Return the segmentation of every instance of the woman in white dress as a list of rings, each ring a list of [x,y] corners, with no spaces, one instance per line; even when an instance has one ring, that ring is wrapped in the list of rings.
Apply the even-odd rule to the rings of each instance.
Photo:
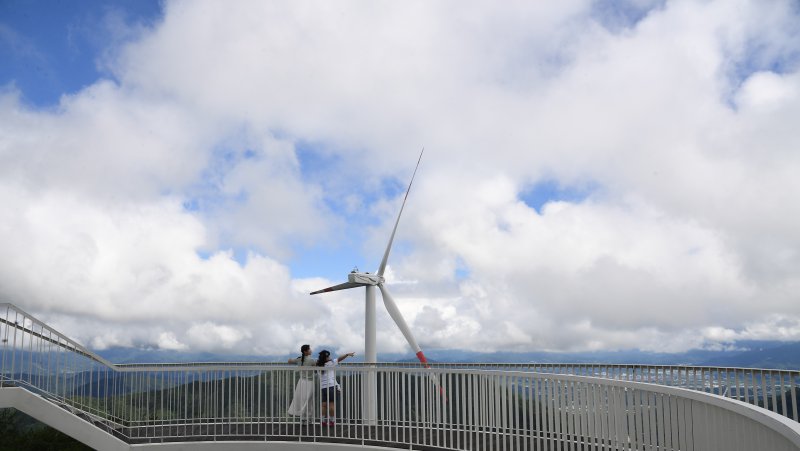
[[[314,403],[310,401],[314,391],[313,371],[299,371],[299,379],[296,385],[293,397],[288,410],[289,415],[300,416],[307,421],[309,416],[313,413],[310,410]],[[305,344],[301,346],[301,355],[296,358],[287,360],[291,364],[296,364],[302,367],[312,367],[316,366],[317,360],[311,357],[312,350],[310,345]]]

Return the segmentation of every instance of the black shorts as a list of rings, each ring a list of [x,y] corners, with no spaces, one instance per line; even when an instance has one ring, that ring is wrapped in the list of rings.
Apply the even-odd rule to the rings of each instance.
[[[338,394],[338,391],[336,387],[330,387],[321,389],[321,402],[335,402]]]

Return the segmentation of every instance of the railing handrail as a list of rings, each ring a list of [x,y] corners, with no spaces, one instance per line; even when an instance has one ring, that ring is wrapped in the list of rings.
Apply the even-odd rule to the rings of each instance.
[[[0,309],[12,309],[17,313],[21,314],[32,322],[36,324],[43,329],[51,333],[56,335],[59,339],[64,341],[72,346],[74,350],[97,362],[110,367],[115,367],[113,363],[107,360],[88,349],[76,341],[59,332],[34,316],[13,304],[5,302],[0,304]],[[36,335],[45,340],[52,341],[51,337],[45,337],[41,334],[36,332],[31,329],[25,329],[24,325],[12,324],[6,320],[0,317],[0,321],[18,329],[25,330],[30,333]],[[62,343],[56,343],[60,345]]]

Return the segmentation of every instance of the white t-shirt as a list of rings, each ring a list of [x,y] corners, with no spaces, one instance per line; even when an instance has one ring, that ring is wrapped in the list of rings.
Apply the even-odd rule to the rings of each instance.
[[[322,373],[320,380],[320,388],[323,389],[331,387],[336,387],[337,385],[335,378],[335,372],[332,368],[333,367],[338,365],[338,359],[331,359],[324,364],[325,368],[331,368],[326,370]]]

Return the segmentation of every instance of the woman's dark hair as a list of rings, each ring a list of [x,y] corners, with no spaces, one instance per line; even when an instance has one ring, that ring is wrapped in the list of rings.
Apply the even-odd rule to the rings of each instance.
[[[319,356],[317,362],[317,366],[325,366],[325,364],[330,356],[330,352],[326,350],[323,350],[319,352]]]
[[[306,356],[305,353],[307,351],[310,349],[310,345],[308,344],[303,344],[300,349],[301,351],[301,365],[304,365],[304,361]]]

